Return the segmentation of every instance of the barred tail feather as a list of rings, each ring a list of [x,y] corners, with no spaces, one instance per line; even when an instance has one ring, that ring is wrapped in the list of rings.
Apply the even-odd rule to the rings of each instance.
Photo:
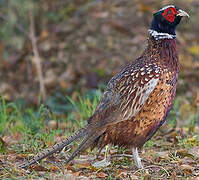
[[[78,155],[82,152],[86,150],[88,148],[92,146],[95,141],[102,133],[101,130],[100,132],[91,134],[88,134],[81,143],[78,147],[69,157],[65,162],[66,164],[70,162],[72,160]]]
[[[27,162],[25,162],[19,165],[20,168],[25,168],[39,161],[40,161],[48,156],[49,156],[58,151],[63,149],[63,148],[71,143],[76,140],[86,135],[87,133],[87,127],[85,127],[75,132],[74,134],[58,143],[47,149],[35,156],[34,158]]]

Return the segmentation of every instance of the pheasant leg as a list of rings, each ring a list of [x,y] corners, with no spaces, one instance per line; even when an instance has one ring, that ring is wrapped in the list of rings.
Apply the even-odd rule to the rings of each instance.
[[[104,159],[105,161],[109,161],[110,159],[109,150],[109,146],[107,144],[105,147],[105,154]]]
[[[106,167],[110,165],[110,158],[109,151],[109,147],[107,144],[105,147],[105,152],[104,159],[100,161],[93,163],[92,166],[97,168]]]
[[[136,148],[132,148],[132,152],[134,160],[134,161],[136,165],[139,169],[144,169],[144,168],[141,162],[141,158],[140,158],[138,153],[137,146]]]

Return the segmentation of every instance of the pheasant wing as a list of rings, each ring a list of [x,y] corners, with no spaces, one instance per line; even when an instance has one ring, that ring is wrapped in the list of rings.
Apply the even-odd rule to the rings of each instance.
[[[140,59],[131,64],[123,69],[115,76],[110,80],[105,90],[93,116],[89,121],[89,123],[97,125],[96,127],[100,127],[114,123],[118,123],[118,122],[130,119],[136,116],[136,115],[141,109],[157,85],[159,80],[160,70],[157,66],[152,65],[150,66],[146,64],[140,64],[141,60]],[[95,118],[99,115],[100,117]]]

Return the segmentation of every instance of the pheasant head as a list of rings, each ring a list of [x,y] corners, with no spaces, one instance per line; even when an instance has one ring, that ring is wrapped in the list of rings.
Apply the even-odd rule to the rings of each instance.
[[[183,16],[185,16],[189,17],[188,13],[180,9],[177,6],[171,5],[167,6],[165,6],[165,7],[161,9],[153,15],[153,19],[152,21],[151,28],[149,31],[151,36],[155,38],[156,40],[163,39],[168,38],[166,39],[171,39],[175,38],[176,34],[175,31],[177,26],[180,22]]]

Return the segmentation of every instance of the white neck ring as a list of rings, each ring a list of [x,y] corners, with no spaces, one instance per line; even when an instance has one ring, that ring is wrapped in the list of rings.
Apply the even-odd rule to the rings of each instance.
[[[168,39],[175,39],[176,37],[176,35],[172,35],[167,33],[161,33],[151,29],[147,30],[149,31],[151,37],[152,36],[155,40]]]

